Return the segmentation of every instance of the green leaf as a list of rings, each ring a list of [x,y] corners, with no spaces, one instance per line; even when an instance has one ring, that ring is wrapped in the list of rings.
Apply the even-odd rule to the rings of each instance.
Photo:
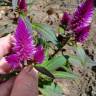
[[[46,68],[38,66],[35,66],[36,69],[41,73],[48,76],[49,77],[53,79],[55,79],[54,75],[47,70]]]
[[[51,41],[52,42],[55,44],[57,44],[57,39],[55,34],[53,30],[50,26],[46,24],[32,23],[32,28],[38,31],[47,41]]]
[[[57,71],[52,74],[56,77],[54,78],[61,78],[72,79],[76,79],[78,76],[73,73],[65,72],[61,71]]]
[[[32,6],[33,3],[39,0],[26,0],[27,4]],[[30,8],[30,7],[29,6],[29,8]]]
[[[71,64],[76,65],[81,64],[79,65],[83,64],[82,65],[87,67],[91,67],[96,65],[96,62],[92,60],[91,59],[91,58],[87,56],[83,48],[81,48],[83,47],[79,45],[75,47],[75,49],[76,55],[69,55],[69,59],[68,59]]]
[[[75,49],[76,50],[76,54],[79,58],[81,61],[84,66],[86,62],[86,55],[84,49],[83,50],[82,46],[78,45]]]
[[[64,28],[60,27],[59,28],[58,30],[59,32],[64,34],[65,33]]]
[[[32,25],[28,17],[24,17],[24,20],[27,27],[31,33],[33,33],[32,29]]]
[[[16,9],[18,0],[12,0],[12,6],[14,10]]]
[[[91,58],[87,56],[86,57],[86,66],[91,67],[96,66],[96,61],[91,60]]]
[[[81,61],[78,56],[74,55],[70,55],[68,60],[70,64],[71,63],[73,65],[81,65],[82,62]]]
[[[43,96],[64,96],[63,89],[62,91],[61,87],[53,83],[50,85],[46,85],[42,88],[39,88],[39,89]]]
[[[38,66],[43,66],[44,67],[48,70],[52,72],[53,71],[54,71],[60,67],[64,66],[65,64],[66,66],[66,60],[64,56],[59,56],[55,57],[48,61],[43,64],[42,64]]]

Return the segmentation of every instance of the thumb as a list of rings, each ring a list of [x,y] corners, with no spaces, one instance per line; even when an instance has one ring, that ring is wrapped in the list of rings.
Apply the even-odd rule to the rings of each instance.
[[[11,96],[38,96],[38,78],[37,73],[34,68],[33,70],[32,67],[27,67],[25,68],[24,68],[18,76],[15,81],[15,83],[13,87]]]

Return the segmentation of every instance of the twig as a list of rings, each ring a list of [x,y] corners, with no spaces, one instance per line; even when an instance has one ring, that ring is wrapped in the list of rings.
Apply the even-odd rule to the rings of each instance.
[[[50,56],[53,57],[60,51],[62,51],[63,48],[69,40],[70,39],[70,35],[69,33],[64,43],[63,42],[63,46],[55,51],[55,53]]]

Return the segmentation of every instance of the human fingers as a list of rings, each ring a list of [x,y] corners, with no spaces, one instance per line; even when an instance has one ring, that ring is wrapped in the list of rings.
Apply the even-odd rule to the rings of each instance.
[[[33,68],[32,70],[32,67],[27,67],[26,69],[25,67],[17,77],[14,84],[12,91],[11,96],[38,96],[38,78],[36,70]]]
[[[11,67],[7,62],[4,56],[0,61],[0,74],[5,74],[10,72],[11,68]]]
[[[8,35],[4,37],[0,38],[0,57],[1,59],[4,55],[8,54],[9,51],[11,47],[11,37],[12,37],[10,33],[9,35]]]
[[[0,96],[10,96],[10,95],[13,85],[15,78],[11,78],[11,79],[1,84],[0,85]]]

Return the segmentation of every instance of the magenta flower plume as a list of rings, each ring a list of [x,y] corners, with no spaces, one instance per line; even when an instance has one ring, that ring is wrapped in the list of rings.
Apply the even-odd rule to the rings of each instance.
[[[17,54],[13,54],[8,56],[7,55],[6,60],[12,69],[16,69],[16,68],[20,67],[20,60],[18,55]]]
[[[15,33],[14,36],[16,40],[14,44],[15,44],[13,48],[13,52],[14,50],[18,56],[19,56],[21,60],[27,60],[31,58],[32,58],[32,56],[36,51],[33,39],[31,35],[31,34],[27,28],[27,27],[24,22],[21,18],[19,18],[18,23],[18,25]]]
[[[68,25],[69,21],[71,20],[71,15],[66,12],[64,12],[61,22],[62,25]]]
[[[27,11],[27,5],[26,0],[18,0],[18,6],[20,10]]]
[[[10,55],[5,57],[7,58],[6,59],[9,65],[14,69],[20,67],[21,62],[24,61],[30,60],[34,61],[38,63],[42,63],[44,60],[44,56],[45,58],[44,54],[44,50],[42,46],[41,45],[36,47],[34,44],[34,41],[31,34],[30,29],[29,31],[27,27],[29,26],[26,26],[26,24],[22,18],[19,18],[18,20],[18,24],[15,34],[14,32],[14,37],[12,51]]]
[[[86,0],[86,1],[80,4],[74,13],[70,24],[71,29],[76,31],[77,30],[81,28],[89,26],[92,21],[93,12],[94,12],[93,0]]]
[[[78,43],[79,42],[83,43],[87,38],[89,34],[90,26],[86,26],[88,27],[84,27],[80,29],[76,32],[75,33],[75,39]]]
[[[45,57],[44,50],[42,45],[38,45],[40,46],[37,46],[37,49],[35,54],[34,55],[34,60],[38,63],[40,64],[44,61]]]
[[[62,18],[65,18],[62,20],[65,20],[60,22],[62,23],[63,22],[67,22],[68,25],[67,25],[70,31],[71,29],[73,32],[74,35],[75,33],[75,40],[79,42],[81,42],[85,41],[88,36],[90,28],[91,27],[89,27],[92,21],[92,18],[94,13],[94,9],[93,0],[86,0],[86,1],[80,4],[74,13],[71,17],[71,20],[66,13],[64,16],[66,16]],[[68,19],[65,19],[66,18]]]

